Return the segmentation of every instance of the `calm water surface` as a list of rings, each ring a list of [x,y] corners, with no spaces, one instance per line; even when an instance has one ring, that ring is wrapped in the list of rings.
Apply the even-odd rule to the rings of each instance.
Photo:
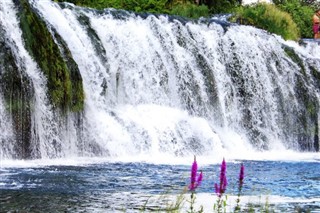
[[[118,211],[131,212],[138,211],[145,206],[150,210],[162,206],[166,197],[149,204],[151,198],[165,195],[175,197],[182,192],[189,182],[190,165],[157,165],[145,163],[101,163],[81,166],[49,166],[17,168],[10,167],[0,168],[0,212],[114,212]],[[228,183],[227,194],[231,197],[237,194],[237,180],[241,162],[245,164],[245,183],[242,194],[244,197],[251,196],[258,197],[262,195],[270,197],[279,197],[277,204],[269,203],[271,209],[277,212],[320,212],[320,162],[287,162],[265,161],[242,161],[239,162],[227,163],[227,171]],[[203,170],[204,180],[197,192],[202,195],[214,196],[214,183],[219,181],[220,165],[199,165],[199,169]],[[201,201],[205,203],[212,202],[212,207],[215,201]]]

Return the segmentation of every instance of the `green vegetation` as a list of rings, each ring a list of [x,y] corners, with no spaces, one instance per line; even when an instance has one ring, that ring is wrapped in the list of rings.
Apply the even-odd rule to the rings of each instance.
[[[157,14],[166,14],[177,15],[189,18],[193,18],[208,17],[213,11],[216,12],[216,10],[225,12],[229,11],[233,6],[230,2],[235,0],[222,0],[218,2],[220,4],[213,4],[213,1],[206,1],[209,3],[199,5],[195,4],[193,0],[102,0],[98,1],[94,0],[53,0],[56,2],[69,2],[79,6],[83,6],[97,9],[112,8],[119,9],[123,9],[128,11],[139,12],[137,13],[145,12]]]
[[[290,14],[293,20],[296,24],[298,28],[302,38],[313,38],[312,27],[311,17],[313,16],[314,10],[312,6],[305,5],[301,0],[296,0],[284,1],[274,0],[275,5],[280,9]]]
[[[68,0],[66,1],[76,5],[89,7],[98,9],[111,8],[121,9],[138,12],[162,13],[168,13],[169,11],[166,6],[167,2],[167,0]],[[66,2],[63,0],[54,0],[57,2]]]
[[[177,15],[189,18],[209,17],[214,14],[225,13],[229,13],[234,14],[231,20],[236,21],[240,21],[240,23],[254,26],[282,36],[285,40],[297,40],[301,37],[306,38],[313,38],[311,18],[315,9],[319,6],[317,2],[305,0],[273,0],[274,5],[261,3],[249,5],[241,6],[241,0],[215,0],[200,1],[199,5],[192,0],[97,0],[53,0],[57,2],[62,2],[67,1],[77,5],[99,9],[110,8],[122,9],[137,12],[148,12],[158,14],[166,14]]]
[[[171,14],[177,15],[190,18],[209,17],[209,10],[207,6],[203,5],[198,6],[194,4],[188,3],[186,4],[179,4],[172,7]]]
[[[235,8],[241,5],[242,0],[210,0],[206,2],[208,2],[208,6],[210,10],[211,15],[212,14],[229,13],[233,13]]]
[[[300,36],[299,34],[299,30],[296,24],[288,13],[280,10],[279,8],[272,4],[262,3],[243,7],[239,7],[237,11],[238,17],[240,20],[246,24],[252,25],[257,27],[282,36],[285,40],[298,40]]]
[[[84,93],[82,85],[82,80],[80,74],[76,75],[73,72],[79,72],[77,67],[73,66],[73,70],[70,70],[60,53],[59,47],[55,42],[51,34],[44,23],[33,11],[27,0],[20,0],[21,7],[20,16],[20,23],[27,50],[35,60],[47,78],[47,83],[48,89],[53,106],[60,108],[64,111],[70,110],[78,111],[83,108],[84,98]]]

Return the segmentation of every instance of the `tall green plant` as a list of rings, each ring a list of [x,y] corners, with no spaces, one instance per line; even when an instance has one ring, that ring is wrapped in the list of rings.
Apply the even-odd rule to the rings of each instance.
[[[287,40],[298,40],[300,37],[300,32],[298,27],[291,17],[289,13],[280,10],[279,8],[272,4],[258,3],[258,4],[241,7],[237,8],[237,17],[242,20],[245,20],[244,23],[263,29],[281,36]]]

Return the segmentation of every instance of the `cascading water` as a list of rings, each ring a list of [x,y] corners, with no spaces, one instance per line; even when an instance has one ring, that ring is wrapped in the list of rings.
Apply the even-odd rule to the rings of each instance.
[[[8,115],[6,114],[4,106],[1,104],[0,104],[0,117],[1,115],[0,129],[1,133],[2,133],[0,137],[1,150],[0,155],[0,159],[8,158],[11,157],[10,153],[14,153],[13,142],[14,144],[14,135],[11,126],[6,126],[7,124],[11,122],[11,121]],[[1,102],[2,104],[3,103],[3,99],[1,96]]]
[[[253,149],[261,150],[285,148],[314,151],[318,146],[320,59],[310,54],[310,49],[299,46],[293,42],[285,42],[280,38],[253,27],[233,25],[212,19],[195,22],[175,19],[167,16],[141,15],[109,9],[102,11],[98,11],[76,7],[70,4],[58,4],[48,0],[37,1],[30,0],[30,5],[46,24],[51,33],[57,33],[68,47],[81,73],[85,95],[85,106],[80,116],[70,113],[65,114],[53,109],[48,100],[44,77],[24,47],[13,2],[0,3],[0,26],[3,30],[5,43],[11,48],[19,71],[23,73],[29,78],[34,91],[30,116],[32,121],[29,158],[44,158],[76,156],[160,156],[221,155],[225,152],[235,153]],[[13,158],[19,155],[18,151],[11,148],[14,136],[14,129],[7,128],[5,136],[1,136],[1,157]],[[1,97],[0,110],[1,121],[0,128],[13,126],[9,112],[5,108],[5,100]]]
[[[23,115],[24,112],[20,109],[17,110],[18,118],[18,122],[16,122],[15,126],[24,125],[29,126],[30,138],[22,137],[18,136],[22,134],[23,128],[16,129],[15,136],[15,140],[11,139],[14,137],[7,137],[2,140],[1,152],[1,156],[11,156],[15,158],[47,158],[60,156],[59,147],[61,143],[60,135],[58,133],[58,125],[51,108],[47,99],[47,88],[44,86],[46,81],[36,64],[32,59],[24,47],[24,43],[21,36],[21,31],[17,20],[13,2],[11,1],[5,1],[0,3],[0,24],[2,35],[5,41],[5,44],[9,46],[11,51],[15,66],[19,76],[25,76],[17,81],[21,81],[21,88],[13,88],[13,90],[21,90],[21,92],[18,96],[23,95],[23,93],[27,93],[26,98],[31,98],[28,101],[32,102],[30,112],[31,110],[30,120],[27,120],[28,124],[24,124],[24,119],[28,119]],[[1,121],[7,122],[3,124],[6,127],[4,132],[11,132],[12,120],[5,120],[8,115],[8,111],[14,111],[11,109],[7,109],[7,113],[1,113]],[[2,106],[6,104],[18,108],[22,108],[23,103],[13,104],[9,102],[18,102],[17,97],[11,96],[9,101],[4,101],[2,98]],[[6,80],[5,75],[11,75],[5,72],[13,72],[12,69],[8,69],[4,66],[2,66],[1,74],[2,80],[2,86],[13,82],[5,82]],[[13,146],[17,147],[12,151],[8,152],[8,148]],[[3,95],[8,95],[9,91],[5,91]],[[11,62],[5,60],[3,64],[9,63]],[[27,82],[31,82],[29,86]],[[2,60],[6,59],[4,56]],[[13,87],[18,85],[12,85]]]

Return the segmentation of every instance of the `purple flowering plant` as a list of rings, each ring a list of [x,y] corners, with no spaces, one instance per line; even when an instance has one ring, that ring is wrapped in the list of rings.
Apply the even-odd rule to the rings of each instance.
[[[244,169],[245,169],[243,164],[241,164],[239,176],[239,189],[241,189],[243,185],[244,181],[243,183],[244,177]]]
[[[244,172],[245,168],[243,164],[241,164],[239,175],[238,193],[237,204],[235,208],[235,212],[239,212],[241,209],[239,204],[240,202],[240,198],[242,189],[244,182]]]
[[[225,209],[226,205],[226,200],[223,200],[222,197],[226,190],[228,182],[227,181],[226,171],[227,169],[227,165],[224,158],[221,164],[220,171],[220,183],[215,183],[214,188],[215,186],[215,193],[216,193],[218,197],[217,202],[214,206],[214,209],[216,209],[218,213],[222,211],[222,205],[223,205]]]
[[[219,213],[224,211],[225,212],[226,212],[227,200],[227,196],[223,197],[226,191],[228,183],[227,178],[227,165],[225,160],[224,157],[220,167],[220,173],[219,180],[220,182],[214,184],[215,192],[217,196],[218,197],[217,202],[214,206],[214,210]],[[198,172],[198,165],[196,160],[196,156],[194,156],[194,160],[191,167],[190,182],[188,188],[191,193],[191,200],[189,201],[190,205],[189,210],[186,212],[191,213],[202,213],[203,211],[203,207],[201,206],[199,211],[194,210],[194,206],[196,197],[195,195],[196,189],[200,186],[203,179],[203,175],[202,171]],[[238,180],[238,194],[237,205],[234,209],[234,212],[240,212],[241,210],[239,203],[240,203],[240,197],[244,182],[245,170],[245,168],[243,164],[241,164]]]
[[[226,169],[227,167],[225,160],[226,159],[223,159],[220,170],[220,184],[215,183],[215,193],[219,196],[217,197],[221,198],[221,196],[225,193],[227,185]]]
[[[191,170],[190,182],[189,189],[190,191],[194,191],[198,186],[200,186],[201,183],[203,178],[203,174],[201,170],[199,175],[198,173],[197,175],[198,171],[198,167],[196,159],[196,157],[194,157],[194,161],[192,165]]]
[[[199,174],[198,173],[198,167],[196,159],[196,156],[194,156],[194,161],[191,167],[190,183],[189,187],[188,187],[191,192],[190,209],[189,213],[195,213],[195,212],[199,213],[203,212],[203,207],[201,206],[199,211],[195,211],[194,208],[195,199],[196,199],[195,195],[195,191],[197,188],[201,183],[203,178],[203,174],[201,170]]]

